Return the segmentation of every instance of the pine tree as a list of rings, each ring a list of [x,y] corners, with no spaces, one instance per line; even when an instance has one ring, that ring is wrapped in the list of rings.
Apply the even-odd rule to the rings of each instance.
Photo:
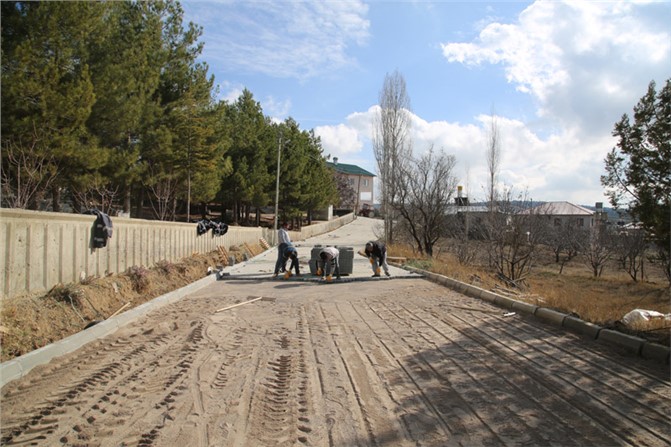
[[[105,156],[85,126],[95,100],[95,96],[87,57],[87,40],[100,28],[100,9],[93,2],[3,2],[2,53],[2,150],[13,148],[30,154],[29,160],[41,160],[48,165],[47,170],[54,179],[52,185],[56,191],[69,186],[76,175],[84,170],[94,170],[105,163]],[[15,184],[13,177],[27,166],[3,166],[3,186]],[[43,185],[25,206],[35,208],[45,194],[47,185]]]
[[[655,90],[655,81],[650,83],[646,94],[634,108],[633,124],[625,113],[622,118],[615,126],[613,134],[619,141],[605,159],[606,173],[601,179],[602,184],[608,189],[607,193],[611,203],[615,208],[627,206],[629,213],[642,224],[658,248],[658,260],[664,264],[667,277],[671,283],[670,255],[671,237],[671,78],[657,94]]]

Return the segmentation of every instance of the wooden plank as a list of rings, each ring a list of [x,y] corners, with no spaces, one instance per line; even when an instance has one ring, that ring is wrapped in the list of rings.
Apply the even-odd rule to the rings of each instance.
[[[237,307],[243,305],[247,304],[263,299],[263,297],[259,297],[245,302],[240,303],[226,307],[216,310],[215,313],[223,311]]]

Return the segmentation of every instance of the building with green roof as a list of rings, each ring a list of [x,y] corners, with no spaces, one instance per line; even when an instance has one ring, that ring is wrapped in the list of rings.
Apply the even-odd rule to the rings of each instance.
[[[333,157],[333,162],[327,162],[327,166],[331,168],[337,173],[346,177],[347,182],[356,194],[356,203],[353,205],[357,213],[363,210],[372,210],[374,202],[374,180],[376,175],[356,165],[350,164],[339,163],[337,157]]]

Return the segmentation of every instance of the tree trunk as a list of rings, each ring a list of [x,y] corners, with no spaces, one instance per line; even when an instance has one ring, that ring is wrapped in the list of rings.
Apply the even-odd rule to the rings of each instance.
[[[123,210],[124,213],[130,213],[131,207],[131,188],[129,184],[125,189],[124,195]]]
[[[136,194],[135,209],[134,216],[138,218],[142,218],[143,210],[144,197],[145,191],[144,193],[144,188],[138,188],[138,190]]]
[[[62,211],[61,202],[61,188],[58,186],[54,186],[52,189],[52,208],[54,212],[60,212]]]

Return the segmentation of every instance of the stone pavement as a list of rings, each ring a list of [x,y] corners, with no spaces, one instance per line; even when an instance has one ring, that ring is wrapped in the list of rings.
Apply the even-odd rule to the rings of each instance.
[[[381,232],[382,220],[359,217],[352,222],[332,232],[300,241],[292,241],[298,252],[301,277],[293,276],[286,280],[281,275],[276,278],[272,278],[277,257],[277,247],[273,247],[261,254],[249,260],[224,269],[219,278],[223,280],[229,279],[242,280],[255,280],[264,279],[278,281],[308,281],[325,282],[320,278],[311,274],[308,262],[311,257],[312,248],[318,245],[324,246],[351,247],[354,252],[351,274],[342,275],[340,280],[333,278],[332,283],[355,281],[364,281],[372,280],[377,281],[398,278],[421,278],[420,274],[409,272],[399,267],[389,266],[391,277],[386,277],[383,271],[381,277],[373,278],[371,265],[366,257],[358,253],[364,249],[366,242],[377,239],[376,234]],[[288,269],[290,265],[290,260],[287,264]],[[341,267],[344,261],[341,259]]]

